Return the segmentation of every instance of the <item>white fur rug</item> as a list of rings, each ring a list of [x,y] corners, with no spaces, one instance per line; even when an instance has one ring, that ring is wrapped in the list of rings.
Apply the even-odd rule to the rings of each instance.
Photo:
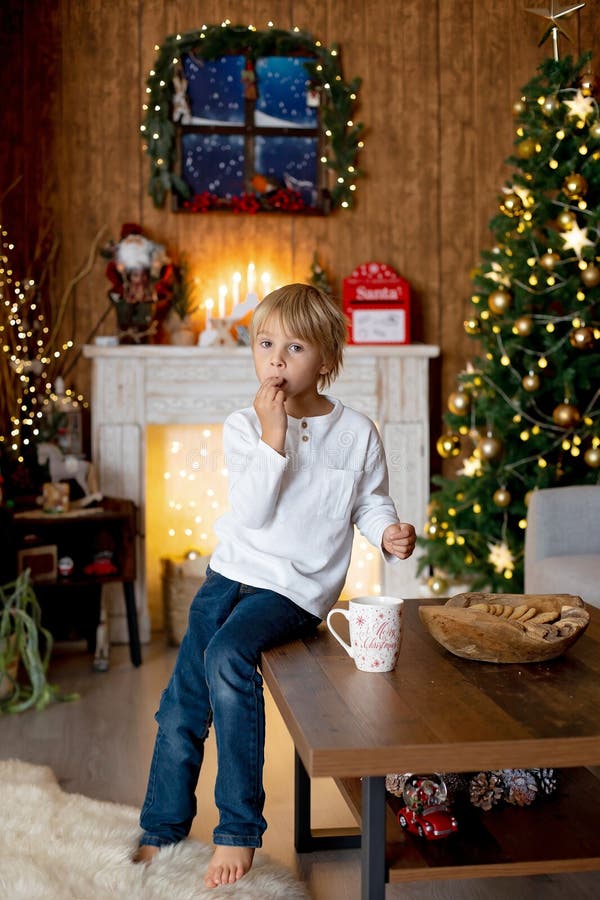
[[[289,872],[267,861],[259,850],[252,870],[236,884],[209,889],[204,886],[203,875],[212,853],[211,848],[192,840],[164,849],[150,866],[135,865],[129,861],[139,839],[138,810],[127,806],[93,800],[82,795],[63,792],[50,768],[14,760],[0,761],[0,898],[8,900],[189,900],[219,900],[230,896],[239,900],[310,900],[307,891]]]

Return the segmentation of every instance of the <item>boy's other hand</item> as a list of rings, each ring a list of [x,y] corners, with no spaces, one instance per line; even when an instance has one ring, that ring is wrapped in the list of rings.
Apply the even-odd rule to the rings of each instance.
[[[383,534],[382,541],[382,546],[385,551],[394,556],[403,559],[410,557],[414,550],[416,542],[416,533],[413,525],[406,523],[397,523],[386,528]]]
[[[282,455],[285,448],[285,439],[287,428],[287,415],[284,404],[285,400],[285,393],[284,389],[285,379],[279,376],[270,376],[260,385],[253,404],[262,428],[262,440]]]

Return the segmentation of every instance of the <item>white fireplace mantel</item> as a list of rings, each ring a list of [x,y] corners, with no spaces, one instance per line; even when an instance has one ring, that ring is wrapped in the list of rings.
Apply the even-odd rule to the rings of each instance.
[[[105,347],[86,344],[83,354],[92,360],[92,454],[103,493],[132,499],[139,507],[142,526],[138,544],[139,573],[136,589],[142,639],[148,640],[149,626],[145,593],[145,549],[144,545],[146,426],[150,424],[179,424],[222,423],[231,411],[251,405],[257,385],[250,348],[206,348],[150,345]],[[390,491],[402,519],[413,523],[419,533],[425,522],[429,488],[429,360],[440,355],[438,346],[416,344],[381,346],[351,346],[346,349],[343,372],[328,392],[376,421],[385,445],[390,477]],[[384,593],[408,597],[418,595],[415,556],[397,566],[383,566],[382,581]],[[114,603],[110,629],[114,640],[127,641],[126,623]]]

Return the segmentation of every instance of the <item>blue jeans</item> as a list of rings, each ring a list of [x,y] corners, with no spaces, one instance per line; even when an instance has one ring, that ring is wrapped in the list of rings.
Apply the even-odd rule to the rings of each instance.
[[[212,721],[215,729],[218,767],[215,788],[215,801],[219,811],[219,823],[213,834],[214,844],[260,848],[266,824],[263,816],[264,794],[262,778],[265,728],[262,678],[257,669],[263,650],[307,634],[317,626],[320,620],[280,594],[229,580],[208,568],[206,579],[192,602],[186,633],[181,644],[172,676],[162,695],[156,718],[159,725],[140,822],[144,833],[139,843],[158,846],[179,842],[188,835],[196,810],[195,791],[204,754],[204,743]]]

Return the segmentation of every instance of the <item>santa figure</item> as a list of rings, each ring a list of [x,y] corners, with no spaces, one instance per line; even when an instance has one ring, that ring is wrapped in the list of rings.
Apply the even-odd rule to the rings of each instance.
[[[140,225],[128,223],[122,226],[120,241],[107,247],[107,255],[113,255],[107,266],[106,273],[111,283],[110,295],[112,300],[122,300],[127,303],[154,302],[161,296],[161,282],[165,277],[172,280],[172,267],[163,245],[158,244],[144,236]]]
[[[111,241],[101,250],[103,256],[110,258],[105,271],[110,283],[108,294],[116,309],[120,343],[145,343],[152,339],[159,343],[164,341],[164,321],[170,309],[175,285],[180,279],[180,272],[165,252],[166,248],[143,235],[141,226],[131,223],[122,225],[119,243]]]

